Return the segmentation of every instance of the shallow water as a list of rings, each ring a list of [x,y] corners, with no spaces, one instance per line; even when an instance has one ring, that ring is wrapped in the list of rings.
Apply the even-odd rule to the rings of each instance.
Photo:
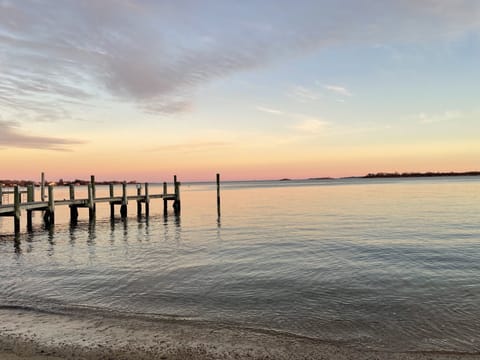
[[[67,209],[57,208],[55,228],[44,230],[39,213],[34,220],[34,232],[12,236],[12,219],[0,218],[0,307],[17,305],[40,310],[82,311],[86,308],[147,316],[172,317],[227,323],[248,327],[273,329],[326,340],[343,341],[376,349],[415,350],[480,351],[480,179],[472,177],[455,178],[401,179],[358,179],[292,182],[248,182],[222,184],[222,218],[217,220],[215,188],[213,184],[186,184],[182,186],[182,215],[163,217],[161,200],[152,200],[150,219],[136,218],[136,203],[129,204],[129,219],[109,221],[108,205],[97,204],[97,221],[90,224],[81,208],[79,223],[74,227],[69,224]],[[57,198],[67,198],[68,189],[56,188]],[[97,196],[108,191],[106,187],[98,187]],[[153,186],[149,193],[161,193],[160,187]]]

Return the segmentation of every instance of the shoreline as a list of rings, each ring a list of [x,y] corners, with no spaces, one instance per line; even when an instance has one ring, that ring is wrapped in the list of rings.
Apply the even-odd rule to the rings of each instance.
[[[445,360],[468,359],[480,359],[480,354],[428,352],[390,352],[376,351],[354,348],[344,344],[338,344],[281,333],[232,327],[226,325],[177,320],[147,320],[126,317],[112,318],[97,314],[77,314],[73,315],[42,313],[21,309],[0,309],[0,359],[12,360],[103,359],[206,359],[293,359],[334,359],[345,360],[390,359],[423,360],[432,359]]]
[[[352,179],[359,179],[410,178],[449,177],[480,176],[480,171],[473,170],[460,172],[451,171],[447,172],[443,171],[413,172],[383,172],[369,173],[365,175],[336,176],[326,176],[299,178],[286,177],[277,179],[276,178],[268,179],[247,179],[223,180],[227,183],[234,182],[253,182],[276,181],[284,182],[293,181],[337,180]],[[0,179],[0,185],[11,188],[17,185],[24,187],[31,185],[37,187],[41,187],[41,182],[33,180],[19,179]],[[63,186],[67,187],[70,185],[81,186],[85,186],[91,183],[91,180],[82,179],[66,180],[61,179],[50,182],[56,186]],[[129,180],[120,180],[109,180],[95,181],[95,185],[103,186],[112,184],[116,185],[120,185],[125,182],[129,185],[134,185],[143,184],[145,181]],[[183,183],[201,184],[208,183],[215,183],[215,180],[187,180]],[[148,183],[153,184],[161,185],[163,181],[157,179]]]

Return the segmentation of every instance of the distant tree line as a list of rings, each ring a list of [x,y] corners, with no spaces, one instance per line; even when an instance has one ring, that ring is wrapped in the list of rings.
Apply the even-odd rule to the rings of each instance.
[[[3,186],[10,187],[17,185],[24,187],[28,185],[35,184],[35,182],[30,180],[18,180],[2,179],[4,180],[0,180],[0,184]]]
[[[41,186],[39,181],[26,180],[22,180],[0,179],[0,185],[8,187],[12,187],[16,185],[23,187],[30,185]],[[60,179],[57,181],[46,181],[46,184],[52,184],[58,186],[69,186],[70,184],[79,185],[86,185],[91,182],[88,180],[77,179],[73,180],[66,180]],[[97,185],[120,184],[124,182],[122,181],[112,180],[110,181],[97,181],[95,182]],[[136,184],[136,181],[128,181],[127,184]]]
[[[409,177],[428,177],[451,176],[480,176],[480,171],[469,171],[467,172],[423,172],[425,173],[419,172],[408,172],[400,173],[396,172],[392,173],[383,172],[375,173],[371,173],[361,178],[386,178]]]

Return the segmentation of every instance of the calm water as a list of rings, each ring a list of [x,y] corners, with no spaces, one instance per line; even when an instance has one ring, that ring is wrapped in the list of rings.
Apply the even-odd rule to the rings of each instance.
[[[353,345],[362,344],[372,348],[421,350],[480,351],[480,178],[457,178],[386,180],[341,180],[333,181],[224,183],[222,195],[222,218],[217,220],[215,187],[211,184],[186,184],[182,186],[182,218],[162,217],[162,201],[153,200],[150,220],[135,218],[136,204],[130,203],[128,220],[109,222],[107,205],[99,205],[96,223],[88,224],[86,210],[80,209],[80,220],[77,226],[69,226],[66,209],[57,208],[57,223],[51,231],[43,230],[40,215],[35,216],[35,232],[22,234],[16,238],[9,234],[13,227],[11,219],[0,218],[0,306],[20,305],[35,309],[60,309],[74,312],[85,308],[160,317],[171,316],[278,330],[326,340],[341,340]],[[67,197],[67,189],[56,189],[58,198]],[[100,197],[108,189],[100,187],[97,191]],[[161,193],[160,187],[153,187],[151,193]]]

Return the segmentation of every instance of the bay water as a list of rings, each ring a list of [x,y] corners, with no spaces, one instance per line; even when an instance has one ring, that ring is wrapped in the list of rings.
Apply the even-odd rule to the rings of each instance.
[[[56,226],[45,230],[40,213],[35,215],[33,231],[14,235],[12,218],[0,218],[0,308],[18,307],[43,312],[103,312],[109,316],[126,315],[152,319],[179,319],[220,323],[229,326],[271,330],[373,349],[418,351],[422,350],[480,352],[480,179],[476,177],[227,182],[222,184],[222,215],[217,217],[215,183],[186,183],[181,185],[182,213],[177,218],[171,209],[164,217],[162,200],[152,200],[150,218],[136,217],[136,202],[129,202],[129,218],[110,220],[108,204],[97,204],[97,218],[89,223],[87,210],[81,209],[78,224],[69,224],[68,207],[56,207]],[[68,188],[56,187],[56,199],[68,198]],[[97,185],[97,196],[106,196],[109,187]],[[159,185],[150,185],[150,193],[162,193]],[[85,188],[78,187],[77,198],[86,197]],[[134,185],[128,187],[131,194],[137,193]],[[27,217],[22,213],[22,230]]]

